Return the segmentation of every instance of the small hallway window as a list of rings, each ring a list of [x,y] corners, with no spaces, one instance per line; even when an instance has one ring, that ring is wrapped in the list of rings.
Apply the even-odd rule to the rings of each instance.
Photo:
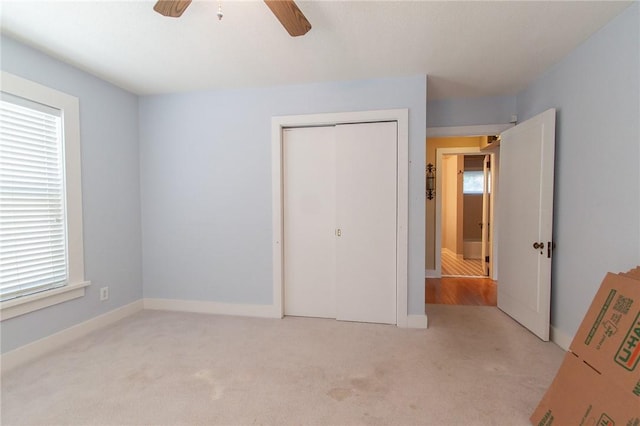
[[[463,171],[463,194],[482,194],[484,190],[484,175],[483,171]]]

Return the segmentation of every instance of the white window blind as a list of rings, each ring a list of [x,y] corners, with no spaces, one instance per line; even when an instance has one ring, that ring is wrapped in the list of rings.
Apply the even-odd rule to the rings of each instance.
[[[52,108],[3,93],[0,102],[0,301],[6,300],[62,286],[67,283],[67,257],[62,127],[60,111]]]

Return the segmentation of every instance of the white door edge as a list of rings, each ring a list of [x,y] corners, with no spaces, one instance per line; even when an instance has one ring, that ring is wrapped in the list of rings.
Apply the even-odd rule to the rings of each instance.
[[[273,306],[275,311],[280,313],[280,317],[284,316],[283,289],[283,232],[282,129],[289,127],[316,126],[355,123],[389,121],[394,121],[398,122],[397,189],[397,248],[396,267],[396,326],[401,327],[408,327],[408,190],[408,109],[394,109],[388,110],[301,115],[272,117],[272,215],[273,237],[272,241],[273,273]]]
[[[488,230],[489,230],[489,196],[490,168],[486,166],[491,160],[491,154],[486,154],[483,158],[483,178],[482,211],[481,245],[482,243],[481,256],[483,274],[488,276],[488,262],[486,262],[486,258],[489,254],[488,246],[489,238]]]

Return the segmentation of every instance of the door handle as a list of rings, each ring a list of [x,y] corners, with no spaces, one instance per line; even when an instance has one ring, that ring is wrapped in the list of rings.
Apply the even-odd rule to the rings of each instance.
[[[544,249],[544,242],[537,243],[539,242],[534,242],[533,244],[533,248],[537,250],[541,250]]]

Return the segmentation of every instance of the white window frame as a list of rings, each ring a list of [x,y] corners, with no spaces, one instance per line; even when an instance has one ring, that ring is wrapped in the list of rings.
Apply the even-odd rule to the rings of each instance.
[[[0,91],[61,110],[64,146],[64,170],[66,185],[67,254],[68,262],[68,280],[67,285],[38,293],[0,302],[0,317],[1,321],[80,297],[85,296],[85,288],[91,283],[84,280],[84,262],[82,208],[81,177],[80,129],[79,120],[79,103],[78,98],[25,79],[3,71],[0,76]]]

